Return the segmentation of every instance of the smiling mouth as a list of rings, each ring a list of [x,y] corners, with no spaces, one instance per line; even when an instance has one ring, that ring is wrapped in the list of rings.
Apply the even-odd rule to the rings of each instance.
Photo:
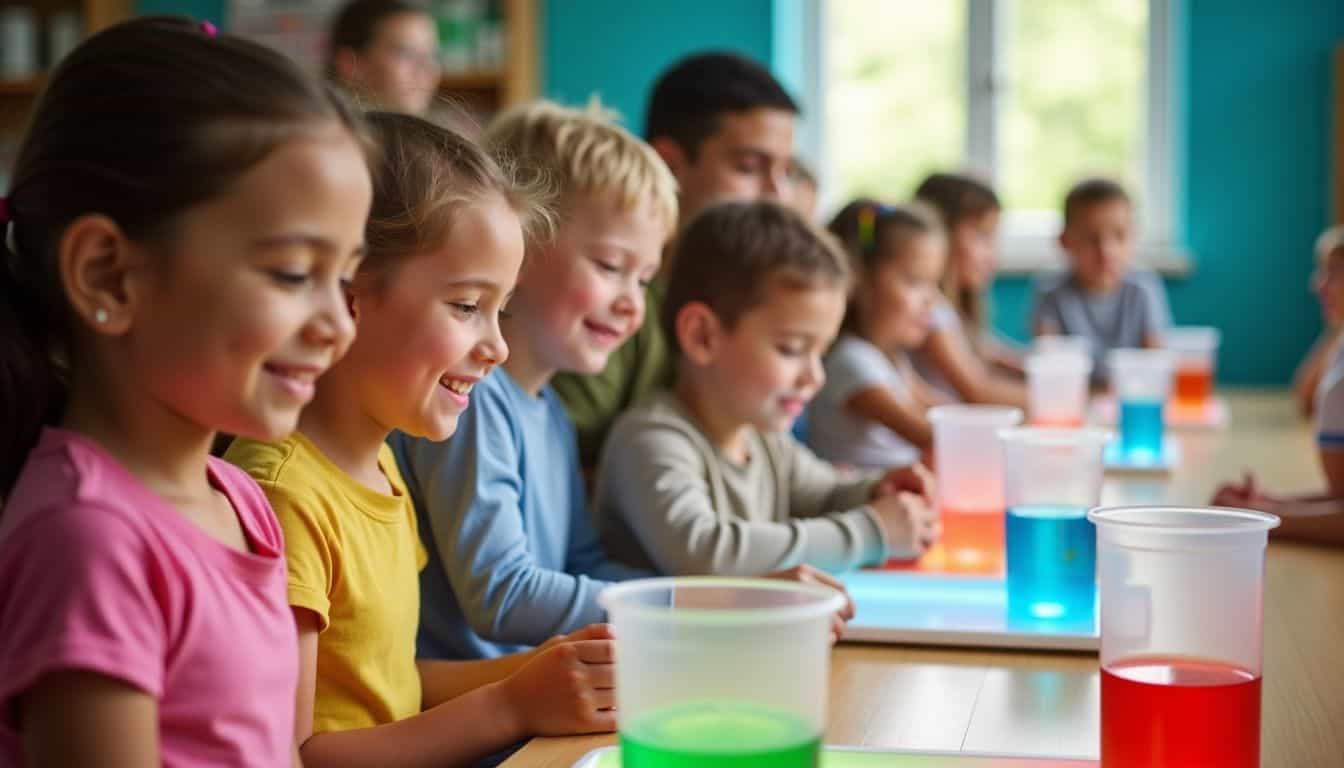
[[[450,391],[461,396],[468,397],[476,382],[455,378],[445,375],[439,380],[439,384]]]

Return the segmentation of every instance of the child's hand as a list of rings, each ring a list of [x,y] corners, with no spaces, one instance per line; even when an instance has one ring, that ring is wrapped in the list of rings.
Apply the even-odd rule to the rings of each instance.
[[[1241,484],[1231,483],[1220,486],[1215,493],[1211,503],[1215,506],[1234,507],[1267,510],[1275,503],[1276,499],[1263,491],[1253,473],[1246,471],[1243,475],[1243,480]]]
[[[566,635],[558,635],[551,637],[533,651],[533,657],[550,648],[563,643],[587,640],[610,640],[614,638],[612,625],[605,623],[594,623]]]
[[[917,463],[909,466],[894,468],[888,471],[874,487],[873,496],[874,500],[902,492],[908,492],[921,495],[929,506],[934,506],[935,481],[932,474],[924,465]]]
[[[832,617],[832,643],[836,642],[842,634],[847,621],[855,616],[855,607],[844,585],[832,575],[806,564],[802,564],[793,568],[770,574],[766,578],[786,580],[806,583],[819,584],[837,590],[844,598],[844,603]]]
[[[534,656],[519,670],[501,682],[505,698],[524,732],[529,735],[566,735],[614,731],[616,727],[615,706],[614,642],[609,639],[591,639],[571,640],[561,638],[552,640],[534,652]],[[592,625],[570,635],[610,633],[607,625]]]
[[[893,495],[883,496],[873,501],[871,505],[882,527],[889,545],[889,556],[896,559],[911,559],[918,556],[936,541],[942,531],[936,510],[923,495],[901,490]]]

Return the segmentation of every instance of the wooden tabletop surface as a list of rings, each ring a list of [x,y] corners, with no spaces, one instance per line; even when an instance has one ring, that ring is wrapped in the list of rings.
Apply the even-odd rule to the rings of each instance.
[[[962,650],[841,643],[833,651],[826,744],[894,749],[993,752],[1097,758],[1099,707],[1098,661],[1094,654]],[[1344,551],[1272,542],[1267,553],[1263,668],[1262,765],[1266,768],[1338,768],[1344,765]],[[1226,395],[1231,417],[1227,429],[1176,432],[1182,450],[1180,468],[1166,478],[1108,477],[1103,493],[1103,503],[1206,504],[1215,485],[1253,466],[1268,488],[1288,491],[1316,489],[1320,484],[1309,427],[1296,416],[1287,393],[1244,392]],[[503,764],[507,768],[568,768],[587,751],[616,742],[613,734],[593,737],[536,738]]]

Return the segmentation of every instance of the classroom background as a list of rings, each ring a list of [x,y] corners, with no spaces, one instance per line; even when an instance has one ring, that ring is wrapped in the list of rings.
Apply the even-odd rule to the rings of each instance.
[[[907,197],[919,177],[936,167],[965,167],[992,173],[1008,204],[999,271],[992,293],[994,324],[1009,337],[1025,341],[1033,276],[1058,265],[1051,219],[1069,182],[1086,173],[1112,173],[1136,191],[1145,232],[1138,258],[1164,276],[1176,324],[1214,325],[1223,331],[1220,384],[1281,386],[1321,329],[1319,309],[1308,291],[1313,238],[1331,222],[1344,221],[1344,5],[1334,0],[1099,0],[1095,3],[883,0],[441,0],[430,4],[440,20],[445,92],[480,114],[538,95],[580,105],[595,95],[639,133],[650,83],[662,69],[688,52],[714,48],[738,51],[768,65],[804,106],[798,150],[822,175],[822,216],[856,192],[877,192],[892,200]],[[87,30],[133,14],[182,12],[286,46],[297,55],[314,57],[331,0],[23,0],[1,4],[0,176],[11,162],[23,120],[40,86],[43,64],[58,52],[72,22]]]

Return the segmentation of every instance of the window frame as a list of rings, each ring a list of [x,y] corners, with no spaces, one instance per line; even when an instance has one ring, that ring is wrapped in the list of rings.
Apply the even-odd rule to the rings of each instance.
[[[1149,0],[1143,159],[1142,201],[1136,262],[1165,274],[1188,274],[1193,259],[1179,240],[1184,221],[1180,191],[1183,154],[1177,53],[1184,0]],[[997,175],[1001,101],[1006,92],[1006,35],[1014,0],[967,0],[966,58],[967,115],[964,166],[986,172],[993,181]],[[805,103],[811,107],[803,122],[801,150],[818,166],[825,206],[836,205],[834,171],[827,157],[825,142],[827,85],[832,74],[828,69],[829,0],[803,0],[803,82]],[[1000,229],[999,274],[1033,273],[1059,268],[1063,258],[1056,240],[1061,219],[1058,212],[1006,211]]]

